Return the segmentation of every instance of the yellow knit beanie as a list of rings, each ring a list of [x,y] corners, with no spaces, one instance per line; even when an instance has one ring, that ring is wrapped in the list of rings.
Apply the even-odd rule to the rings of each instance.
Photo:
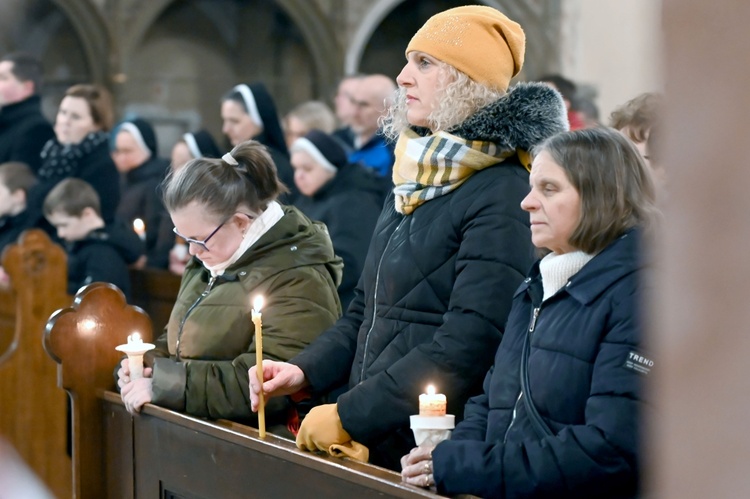
[[[524,61],[525,37],[522,27],[492,7],[484,6],[463,6],[450,9],[432,16],[416,33],[411,40],[406,50],[406,54],[412,51],[421,51],[454,67],[475,81],[501,91],[507,90],[511,79],[520,71]]]

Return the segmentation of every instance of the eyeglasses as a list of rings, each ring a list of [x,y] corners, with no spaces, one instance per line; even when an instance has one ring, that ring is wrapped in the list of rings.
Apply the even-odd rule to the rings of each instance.
[[[178,231],[176,227],[173,227],[173,232],[179,237],[185,240],[186,243],[190,243],[194,244],[198,246],[205,251],[209,251],[207,244],[210,239],[226,224],[229,219],[228,219],[223,222],[203,240],[197,240],[183,235]]]
[[[198,246],[205,251],[209,251],[209,248],[207,246],[208,241],[235,215],[232,215],[221,223],[217,228],[213,231],[203,240],[197,240],[183,235],[178,231],[176,227],[173,227],[173,233],[184,240],[188,244],[192,243]],[[256,218],[248,214],[241,212],[236,212],[247,217],[251,222]]]

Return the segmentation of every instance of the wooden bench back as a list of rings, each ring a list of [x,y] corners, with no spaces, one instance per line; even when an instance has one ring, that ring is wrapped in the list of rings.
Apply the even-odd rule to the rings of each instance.
[[[154,335],[158,337],[167,324],[178,293],[181,281],[181,277],[166,270],[146,268],[144,269],[131,269],[130,274],[132,297],[132,303],[146,311],[150,317],[154,330]]]
[[[75,497],[83,498],[108,497],[104,482],[105,460],[102,446],[104,421],[99,394],[115,387],[114,370],[121,358],[121,353],[115,350],[116,346],[125,343],[129,334],[139,332],[145,343],[152,341],[152,330],[149,318],[141,309],[128,305],[122,292],[114,285],[102,283],[94,283],[79,291],[71,307],[59,310],[49,318],[44,337],[44,346],[50,356],[60,364],[60,386],[69,393],[72,403],[73,471],[73,489]]]
[[[57,497],[63,498],[71,495],[71,462],[66,450],[67,435],[66,416],[66,394],[57,387],[57,368],[44,351],[42,345],[42,337],[47,320],[54,311],[69,304],[71,299],[66,293],[67,272],[65,252],[41,230],[30,230],[22,234],[17,244],[9,245],[3,253],[2,266],[11,278],[11,290],[2,292],[0,310],[0,435],[4,436]]]

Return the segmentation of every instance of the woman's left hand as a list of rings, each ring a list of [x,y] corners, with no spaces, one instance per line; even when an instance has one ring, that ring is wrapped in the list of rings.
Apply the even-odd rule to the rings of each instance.
[[[128,412],[134,415],[139,412],[144,404],[151,402],[153,397],[152,384],[152,378],[148,377],[144,377],[135,380],[128,383],[122,388],[121,393],[122,399]]]
[[[402,481],[409,484],[421,487],[432,487],[435,483],[433,473],[433,469],[432,452],[435,446],[423,446],[414,448],[408,455],[403,456],[401,460],[402,470]]]

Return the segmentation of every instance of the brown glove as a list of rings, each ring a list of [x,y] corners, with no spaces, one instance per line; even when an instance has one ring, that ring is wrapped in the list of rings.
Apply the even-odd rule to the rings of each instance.
[[[347,457],[365,462],[369,459],[369,449],[365,446],[352,440],[351,436],[344,430],[337,409],[337,404],[328,404],[313,408],[304,419],[297,435],[296,441],[298,448],[305,450],[326,452],[335,457]]]

